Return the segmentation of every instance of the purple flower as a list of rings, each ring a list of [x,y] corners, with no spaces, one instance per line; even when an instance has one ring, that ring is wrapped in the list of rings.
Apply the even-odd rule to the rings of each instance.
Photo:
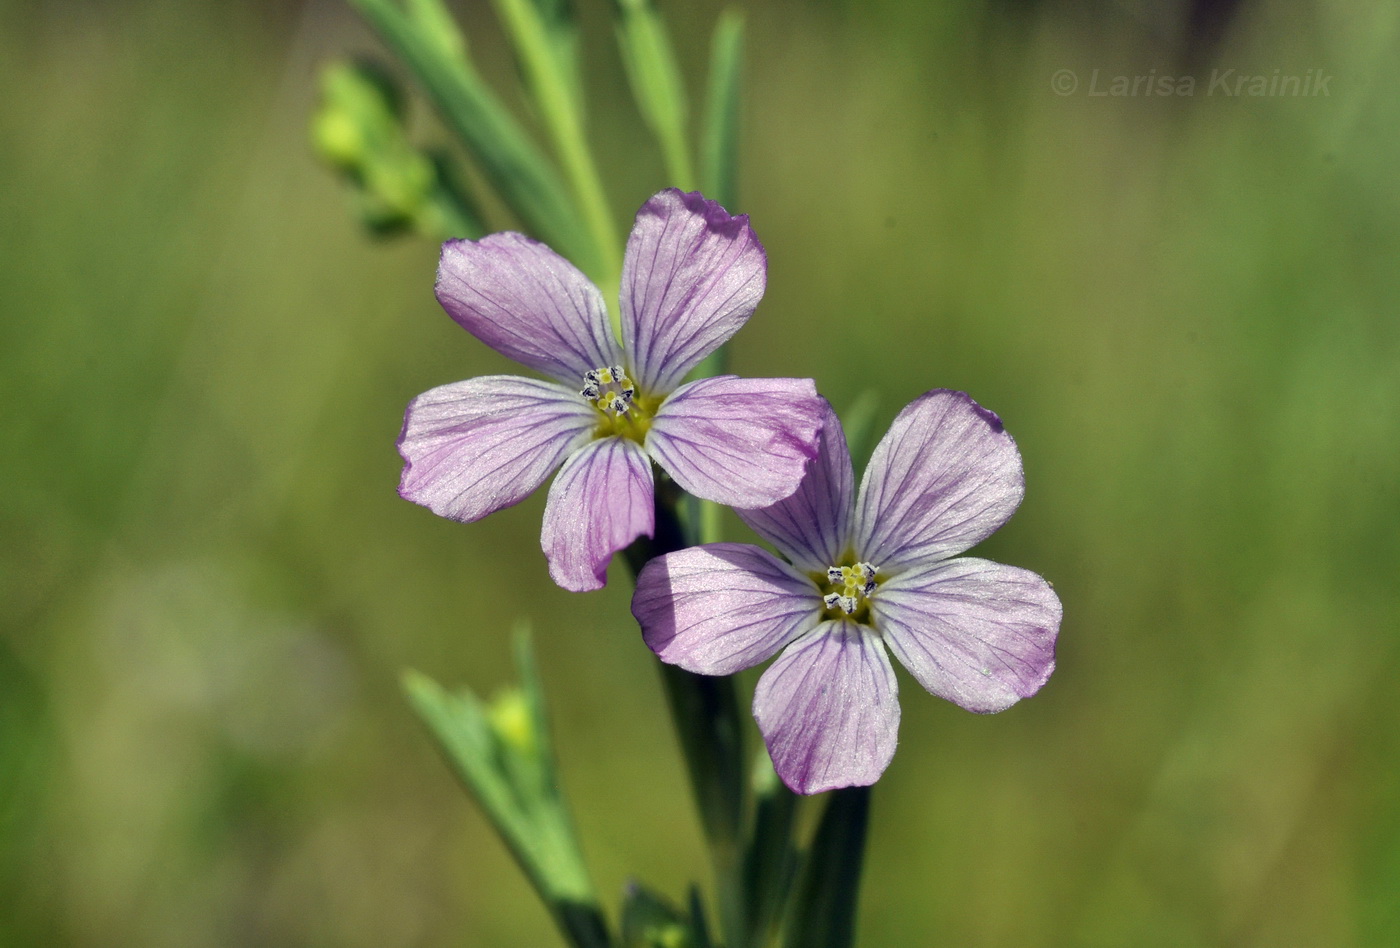
[[[399,495],[450,519],[469,523],[524,499],[563,466],[548,493],[541,540],[554,581],[573,592],[602,588],[611,555],[654,529],[652,460],[687,492],[740,509],[766,506],[794,493],[817,448],[825,407],[810,379],[744,379],[725,375],[680,385],[685,374],[732,336],[752,314],[766,287],[766,256],[745,215],[732,217],[716,202],[672,189],[656,194],[641,207],[625,249],[620,298],[623,345],[615,340],[602,294],[578,269],[542,244],[512,232],[444,243],[436,284],[437,299],[455,321],[492,348],[556,380],[551,382],[506,375],[481,377],[432,389],[410,402],[398,446],[405,461]]]
[[[799,794],[874,783],[894,756],[900,712],[889,650],[926,690],[977,713],[997,712],[1038,691],[1052,672],[1062,605],[1048,583],[1034,572],[958,555],[990,535],[1008,520],[1024,496],[1021,455],[998,418],[962,393],[936,389],[905,407],[873,454],[857,494],[849,451],[836,416],[827,408],[822,449],[796,494],[762,510],[739,511],[741,517],[786,557],[785,561],[751,544],[721,543],[688,549],[655,559],[640,574],[632,608],[649,646],[665,661],[702,674],[729,675],[783,653],[763,674],[755,690],[754,713],[779,776]]]

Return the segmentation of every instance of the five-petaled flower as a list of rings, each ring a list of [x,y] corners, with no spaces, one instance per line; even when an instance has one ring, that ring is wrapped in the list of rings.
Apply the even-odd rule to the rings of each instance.
[[[766,287],[766,256],[745,215],[731,216],[715,202],[673,189],[660,192],[642,205],[625,249],[620,295],[622,345],[615,338],[601,293],[582,273],[543,244],[511,232],[444,243],[436,284],[437,299],[452,318],[488,346],[558,381],[548,382],[506,375],[481,377],[432,389],[410,402],[398,446],[406,462],[399,489],[401,496],[456,521],[471,522],[524,499],[563,465],[549,491],[541,540],[554,581],[573,592],[601,588],[611,555],[654,529],[652,460],[688,493],[737,508],[763,508],[794,493],[817,450],[825,407],[810,379],[744,379],[726,375],[680,384],[685,374],[732,336],[753,313]]]
[[[802,794],[875,782],[895,751],[900,711],[889,649],[925,689],[974,712],[998,712],[1039,690],[1052,672],[1062,605],[1048,583],[1034,572],[960,555],[1007,522],[1024,496],[1021,456],[998,418],[962,393],[935,389],[903,409],[872,455],[857,495],[849,451],[840,425],[828,407],[821,451],[796,494],[765,509],[738,512],[743,519],[786,557],[785,561],[751,544],[719,543],[670,553],[650,562],[640,574],[632,608],[649,646],[665,661],[705,675],[731,674],[783,653],[761,676],[754,697],[754,713],[777,771],[790,788]]]

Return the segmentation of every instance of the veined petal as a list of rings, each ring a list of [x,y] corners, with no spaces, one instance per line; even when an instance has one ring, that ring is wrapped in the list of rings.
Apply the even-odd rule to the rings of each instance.
[[[598,289],[570,263],[543,244],[511,231],[488,235],[479,241],[451,240],[443,243],[435,290],[440,304],[456,322],[494,350],[575,388],[582,386],[584,372],[621,363],[620,350],[612,332],[605,303]]]
[[[1038,691],[1055,668],[1055,647],[1063,607],[1049,584],[1035,572],[964,556],[900,575],[883,584],[871,601],[872,617],[893,653],[925,689],[968,710],[981,713],[1001,711]]]
[[[823,606],[815,585],[768,552],[749,544],[720,543],[686,549],[654,559],[639,573],[631,610],[642,629],[645,642],[662,660],[703,675],[728,675],[765,661],[818,621]]]
[[[736,512],[758,534],[772,543],[800,569],[822,571],[837,563],[851,540],[853,485],[852,461],[842,427],[834,411],[827,403],[818,456],[808,463],[805,475],[798,489],[788,497],[767,507]]]
[[[864,476],[856,509],[856,547],[861,557],[884,571],[909,567],[959,554],[992,534],[1011,517],[1024,495],[1024,481],[1020,453],[998,417],[961,392],[934,390],[913,401],[900,413],[874,451]]]
[[[648,453],[687,491],[702,498],[740,508],[763,507],[790,495],[799,487],[808,460],[816,455],[825,406],[810,379],[742,379],[735,376],[720,376],[691,382],[678,389],[661,404],[645,440]]]
[[[398,489],[401,496],[456,521],[471,522],[524,499],[545,481],[568,455],[587,441],[597,413],[576,393],[551,383],[512,376],[486,376],[434,388],[414,399],[408,406],[397,448],[406,462]]]
[[[622,438],[612,437],[596,440],[570,457],[551,486],[543,522],[542,547],[547,558],[552,579],[565,590],[582,592],[600,589],[606,584],[606,570],[612,555],[643,535],[652,536],[654,529],[654,489],[649,459],[636,443]]]
[[[718,204],[699,195],[668,188],[652,197],[640,208],[626,246],[621,281],[620,304],[624,344],[641,387],[652,393],[664,393],[674,388],[689,370],[731,337],[753,313],[766,288],[766,256],[745,215],[731,216]]]
[[[824,622],[789,646],[759,679],[754,696],[754,714],[778,774],[794,792],[809,794],[842,787],[872,785],[887,767],[895,751],[900,714],[894,670],[877,637],[855,623],[845,620]]]

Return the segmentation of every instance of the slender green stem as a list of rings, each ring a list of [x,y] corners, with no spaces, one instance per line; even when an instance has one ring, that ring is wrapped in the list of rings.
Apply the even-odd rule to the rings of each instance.
[[[733,679],[726,676],[702,676],[665,663],[659,666],[714,869],[721,926],[727,948],[749,948],[744,865],[746,793],[745,753],[743,745],[744,724]],[[677,515],[677,503],[683,495],[665,480],[657,484],[654,537],[641,539],[626,551],[635,576],[650,559],[692,545]]]
[[[785,948],[851,948],[854,942],[856,913],[869,816],[871,787],[851,787],[832,792],[810,849],[789,909]]]

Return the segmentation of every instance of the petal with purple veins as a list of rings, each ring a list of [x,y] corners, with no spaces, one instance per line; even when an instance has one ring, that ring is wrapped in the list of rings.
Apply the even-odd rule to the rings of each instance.
[[[851,621],[824,622],[792,644],[762,675],[754,693],[754,713],[779,777],[795,792],[809,794],[842,787],[872,785],[887,767],[895,751],[900,714],[895,673],[877,637]]]
[[[399,487],[400,495],[444,517],[468,523],[523,500],[546,480],[569,454],[588,440],[598,414],[575,393],[552,383],[511,376],[486,376],[435,388],[415,398],[408,406],[397,447],[406,462]]]
[[[642,629],[644,640],[663,661],[705,675],[728,675],[763,662],[819,621],[821,602],[814,584],[766,551],[748,544],[722,543],[691,548],[653,559],[639,574],[631,608]]]
[[[547,558],[552,579],[563,588],[577,593],[599,589],[606,585],[606,571],[612,555],[643,535],[652,536],[654,529],[654,490],[650,462],[638,444],[623,438],[611,437],[594,441],[570,457],[551,486],[543,521],[542,547]]]
[[[921,396],[901,411],[873,453],[863,479],[856,507],[856,546],[861,557],[885,571],[913,566],[959,554],[992,534],[1011,517],[1023,497],[1024,483],[1020,454],[1011,436],[1005,432],[999,418],[959,391],[935,390]]]
[[[584,372],[620,363],[620,353],[601,293],[578,269],[545,245],[512,231],[488,235],[479,241],[451,240],[442,245],[435,295],[448,314],[469,332],[496,351],[573,387],[582,386]]]
[[[1057,596],[1045,580],[1033,572],[972,557],[962,557],[899,575],[882,585],[871,601],[872,617],[893,653],[925,689],[970,711],[982,713],[998,712],[1041,689],[1054,669],[1056,640],[1063,610]]]
[[[801,482],[808,460],[814,457],[826,407],[810,379],[742,379],[735,376],[720,376],[687,383],[663,402],[646,437],[646,449],[684,490],[702,498],[742,509],[766,506],[792,494]]]
[[[745,215],[731,216],[717,203],[698,194],[669,189],[652,196],[639,211],[625,251],[621,282],[620,305],[624,344],[641,387],[650,393],[671,391],[691,368],[729,339],[752,315],[766,288],[766,256]]]
[[[742,520],[801,569],[823,571],[837,563],[850,543],[853,491],[852,461],[842,427],[834,411],[827,404],[819,455],[809,462],[802,483],[792,495],[768,507],[736,511]]]

